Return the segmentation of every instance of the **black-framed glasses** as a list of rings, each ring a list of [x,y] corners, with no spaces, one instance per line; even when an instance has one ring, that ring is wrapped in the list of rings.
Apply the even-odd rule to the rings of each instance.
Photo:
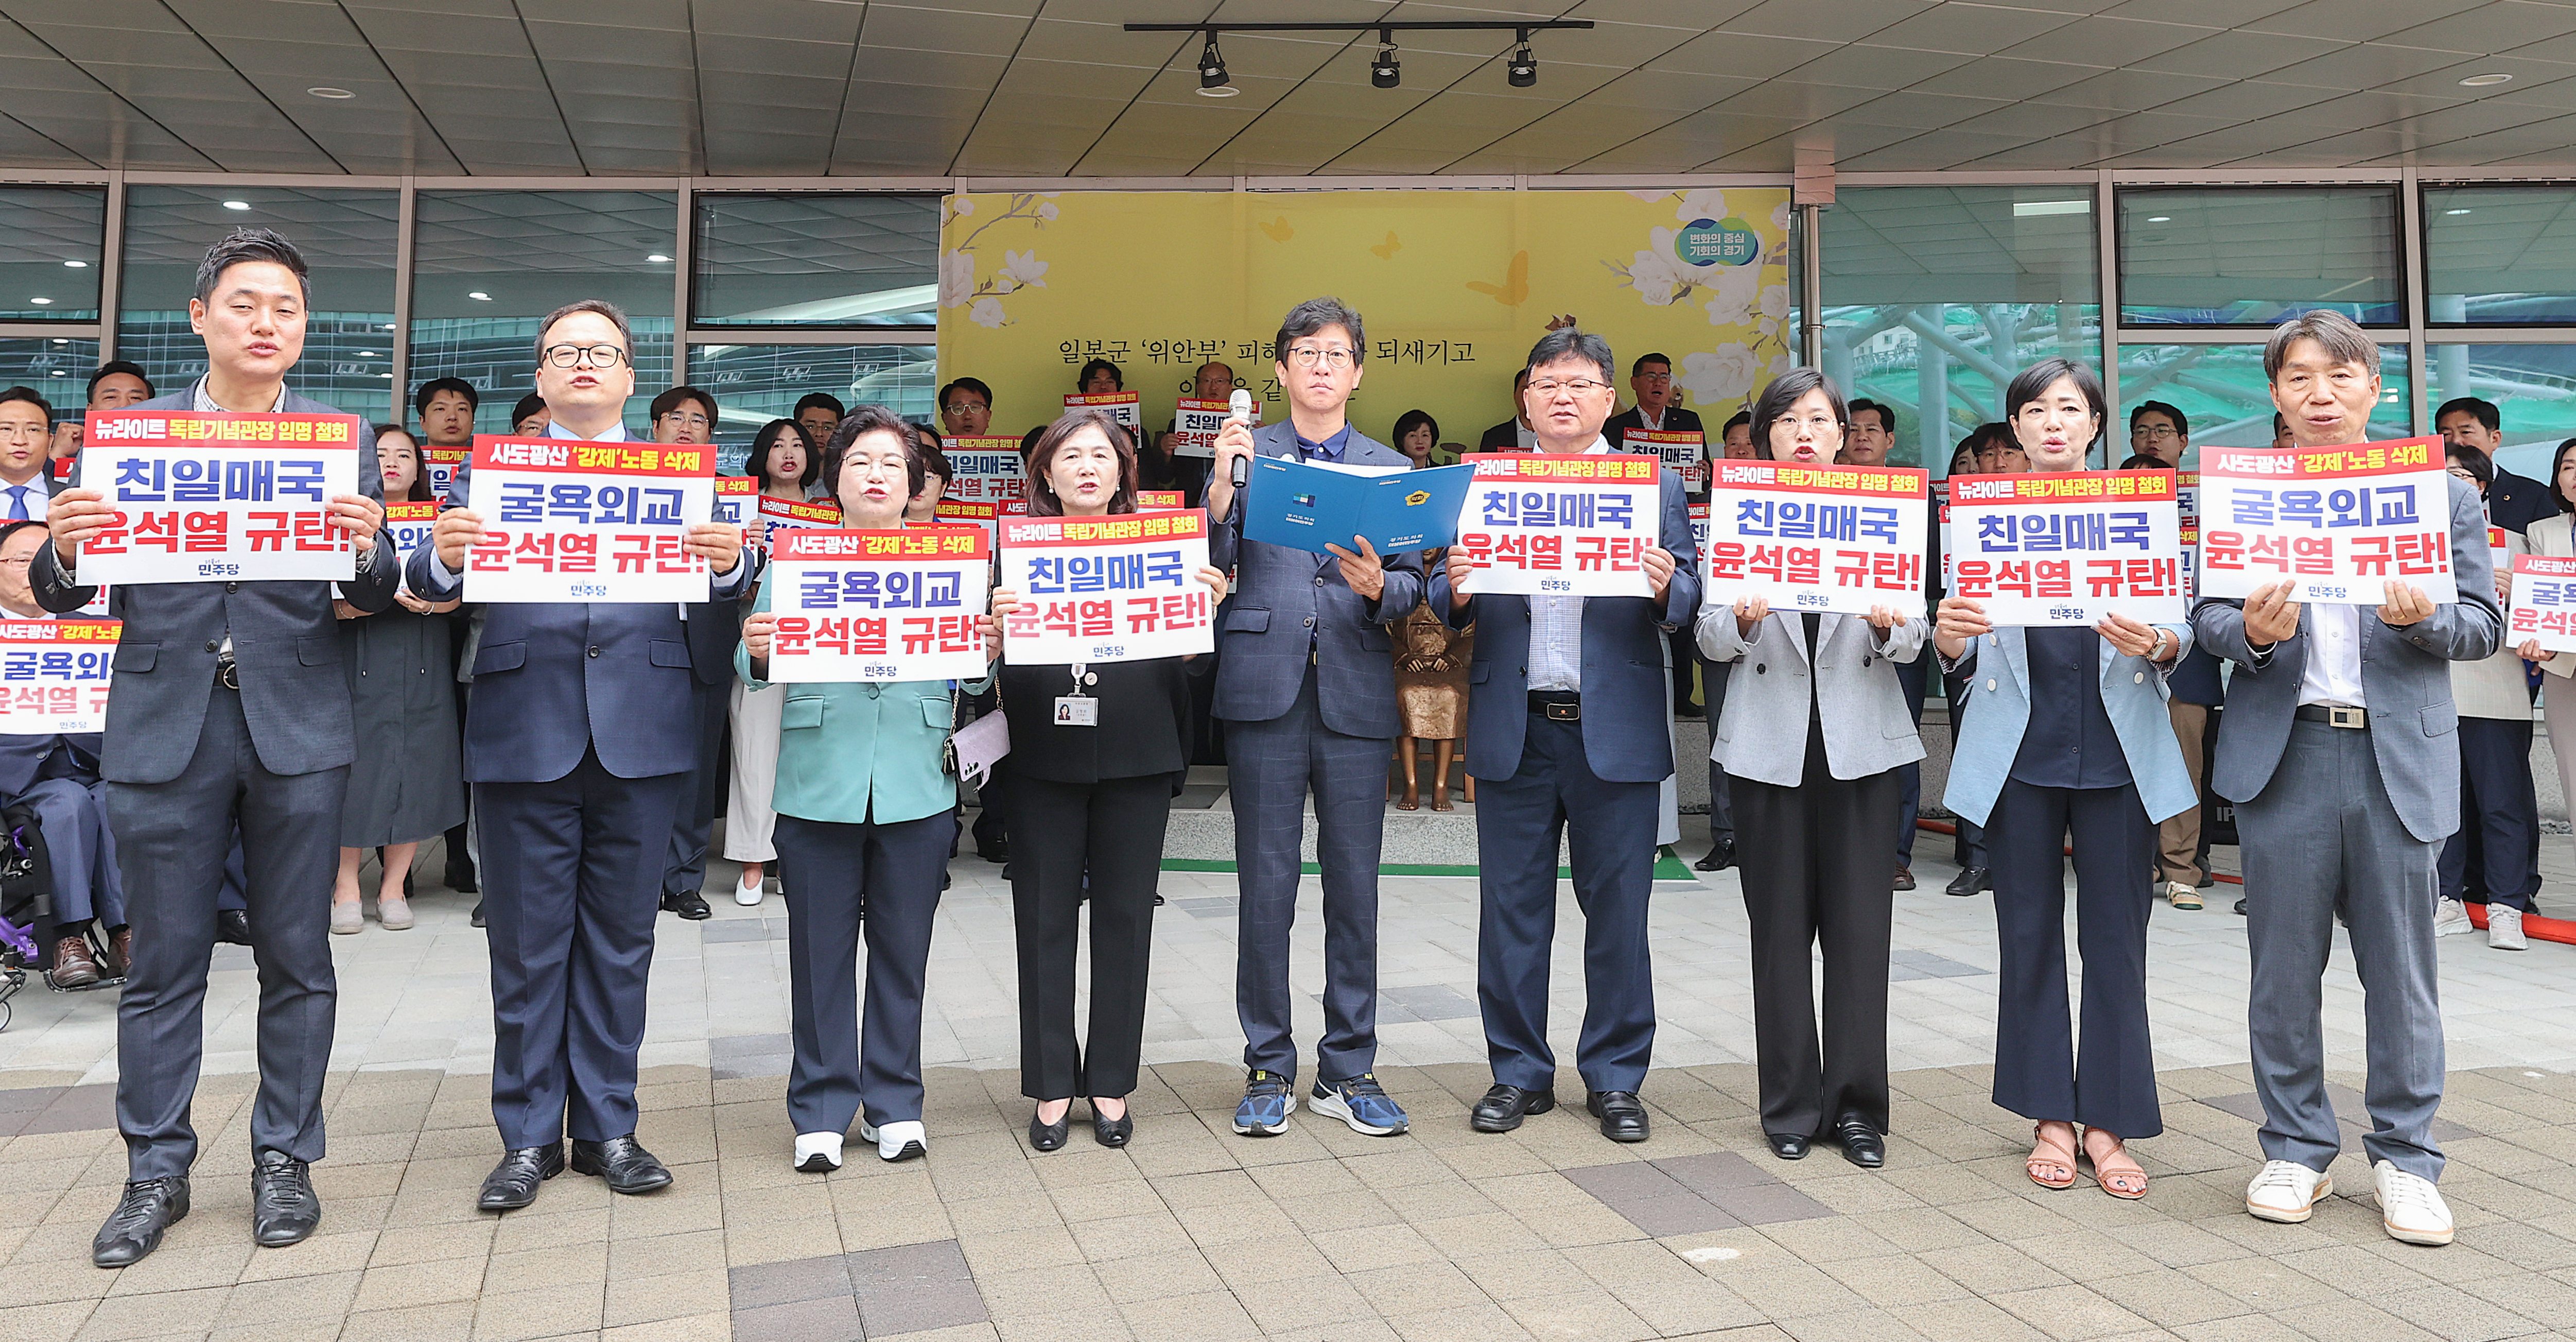
[[[627,351],[621,346],[605,343],[584,346],[566,343],[548,347],[544,352],[544,361],[551,366],[568,369],[584,365],[600,368],[614,368],[627,359]]]

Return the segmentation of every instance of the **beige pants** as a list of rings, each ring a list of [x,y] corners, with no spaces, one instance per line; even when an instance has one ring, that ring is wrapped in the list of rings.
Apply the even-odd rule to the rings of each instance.
[[[767,863],[777,859],[772,837],[776,817],[772,805],[778,762],[785,688],[776,684],[754,691],[737,679],[732,687],[729,709],[732,747],[723,857],[730,861]]]
[[[2198,887],[2208,874],[2198,865],[2197,854],[2201,831],[2201,807],[2197,804],[2203,788],[2204,737],[2209,719],[2207,706],[2170,699],[2169,716],[2191,781],[2196,805],[2158,824],[2158,880]]]
[[[2563,797],[2576,797],[2576,679],[2544,673],[2542,699],[2543,717],[2561,780]]]

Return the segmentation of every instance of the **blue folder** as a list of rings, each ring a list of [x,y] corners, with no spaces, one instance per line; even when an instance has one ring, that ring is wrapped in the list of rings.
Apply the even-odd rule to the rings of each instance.
[[[1365,537],[1380,555],[1451,545],[1474,470],[1470,464],[1373,474],[1301,462],[1293,458],[1261,456],[1252,460],[1242,531],[1246,538],[1321,554],[1329,544],[1352,550],[1354,537]]]

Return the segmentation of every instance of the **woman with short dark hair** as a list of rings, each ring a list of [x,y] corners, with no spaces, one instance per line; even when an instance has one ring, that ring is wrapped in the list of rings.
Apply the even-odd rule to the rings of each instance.
[[[739,863],[733,898],[738,907],[757,907],[764,899],[768,865],[776,860],[771,794],[777,772],[780,719],[785,691],[777,686],[755,688],[736,679],[729,706],[730,758],[723,858]],[[822,460],[807,429],[797,420],[778,417],[756,431],[742,473],[759,482],[759,498],[802,504],[810,498],[821,476]],[[764,544],[766,527],[755,506],[745,520],[753,544]]]

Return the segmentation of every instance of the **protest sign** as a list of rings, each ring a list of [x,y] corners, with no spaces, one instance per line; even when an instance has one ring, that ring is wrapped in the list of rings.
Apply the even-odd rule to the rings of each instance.
[[[950,437],[943,439],[943,448],[955,473],[945,496],[956,501],[994,503],[1025,499],[1027,486],[1020,450],[1020,439],[1008,437]]]
[[[1063,397],[1063,408],[1068,412],[1079,409],[1093,409],[1105,412],[1118,424],[1132,432],[1140,426],[1139,404],[1140,396],[1136,391],[1094,394],[1068,394]]]
[[[796,529],[775,535],[764,585],[776,618],[766,678],[773,683],[980,680],[987,666],[981,618],[988,605],[989,546],[983,532],[969,527],[935,527],[888,531]]]
[[[2075,472],[1952,477],[1949,528],[1953,551],[1949,594],[1979,601],[1994,625],[2091,625],[2114,613],[2152,623],[2177,623],[2186,617],[2184,570],[2173,472]]]
[[[2556,557],[2522,554],[2513,557],[2511,564],[2511,591],[2503,642],[2506,647],[2517,647],[2536,639],[2544,650],[2576,653],[2576,558]]]
[[[1139,490],[1136,495],[1136,507],[1138,511],[1167,511],[1186,507],[1184,491],[1151,491]]]
[[[1659,430],[1627,428],[1622,431],[1622,447],[1630,454],[1657,457],[1665,468],[1681,478],[1686,492],[1698,493],[1707,487],[1708,471],[1705,436],[1701,431]]]
[[[996,505],[988,502],[970,502],[944,499],[935,506],[935,520],[941,526],[975,526],[983,531],[989,544],[997,542],[997,525],[999,513]]]
[[[104,730],[114,651],[122,625],[114,621],[0,620],[0,736],[95,734]]]
[[[1182,398],[1177,402],[1173,433],[1169,441],[1169,454],[1175,457],[1212,458],[1214,441],[1222,431],[1230,409],[1228,401]]]
[[[396,557],[407,560],[412,551],[429,542],[439,508],[438,504],[431,502],[401,502],[386,505],[384,528],[391,538]]]
[[[1573,455],[1469,454],[1473,475],[1460,513],[1454,547],[1475,569],[1467,584],[1471,593],[1648,597],[1653,591],[1642,565],[1643,550],[1660,544],[1660,460],[1615,453]]]
[[[712,587],[706,561],[684,549],[688,525],[712,521],[714,499],[713,448],[547,438],[477,437],[469,480],[469,505],[483,520],[483,537],[467,552],[465,598],[483,602],[704,602]]]
[[[2391,579],[2414,584],[2437,604],[2458,599],[2450,545],[2450,494],[2443,447],[2437,438],[2417,438],[2341,447],[2270,449],[2203,448],[2200,576],[2203,596],[2241,599],[2282,580],[2292,581],[2291,600],[2379,606]]]
[[[1730,605],[1743,596],[1761,596],[1773,609],[1865,615],[1885,604],[1909,619],[1924,615],[1928,475],[1918,468],[1819,466],[1780,461],[1725,461],[1716,464],[1709,493],[1709,539],[1702,545],[1705,602]]]
[[[1136,660],[1213,651],[1213,596],[1198,575],[1208,562],[1205,512],[1189,511],[1089,517],[1005,517],[1001,523],[1001,586],[1017,593],[1019,608],[1004,619],[1004,661],[1014,665],[1048,665]]]
[[[837,501],[825,500],[798,501],[782,499],[763,494],[758,501],[757,513],[763,532],[765,545],[774,545],[782,532],[799,529],[836,529],[840,527],[841,511]]]
[[[418,449],[421,470],[429,483],[433,501],[443,503],[448,499],[457,471],[470,459],[471,448],[462,447],[439,447],[423,446]]]
[[[732,476],[719,476],[714,479],[711,521],[744,527],[751,516],[759,490],[759,482],[748,477]]]
[[[83,543],[77,572],[85,583],[268,580],[350,580],[355,575],[355,552],[345,531],[330,524],[329,499],[358,493],[358,446],[365,429],[359,417],[332,415],[202,414],[188,411],[126,409],[88,413],[81,483],[100,491],[117,516],[111,526]]]

